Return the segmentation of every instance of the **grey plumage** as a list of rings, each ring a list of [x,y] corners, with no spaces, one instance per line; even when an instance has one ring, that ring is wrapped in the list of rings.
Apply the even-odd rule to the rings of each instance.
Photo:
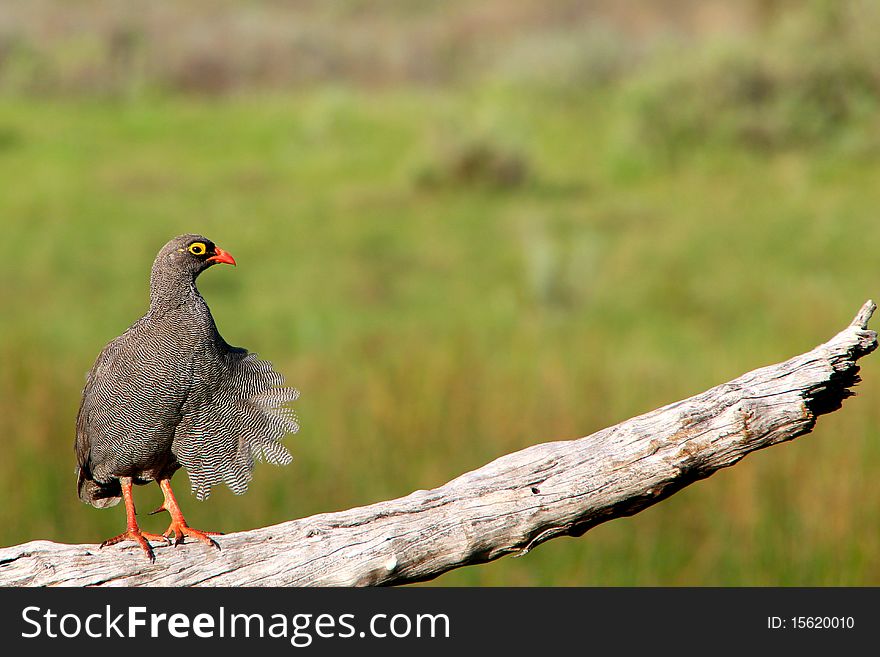
[[[88,375],[75,427],[79,498],[96,507],[118,504],[121,494],[119,477],[131,477],[136,485],[170,477],[181,465],[187,470],[194,494],[200,499],[208,498],[212,487],[223,482],[236,494],[246,492],[255,461],[263,459],[275,464],[288,464],[292,456],[279,440],[286,434],[298,431],[297,418],[287,405],[298,397],[296,389],[286,386],[271,364],[242,348],[230,346],[219,334],[209,308],[195,286],[196,277],[213,263],[209,256],[216,252],[228,256],[204,236],[189,234],[173,238],[160,251],[153,264],[150,280],[150,308],[145,315],[103,349]],[[189,251],[190,245],[200,242],[206,246],[200,255]]]

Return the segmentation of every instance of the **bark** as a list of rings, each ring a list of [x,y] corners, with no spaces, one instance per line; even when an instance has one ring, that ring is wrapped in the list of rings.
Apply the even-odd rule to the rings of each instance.
[[[0,585],[135,586],[214,586],[393,585],[431,579],[452,569],[524,552],[560,535],[580,535],[601,522],[634,514],[753,452],[811,432],[818,416],[838,409],[859,380],[857,360],[877,348],[876,332],[866,329],[876,304],[868,300],[848,327],[824,344],[784,362],[749,372],[727,383],[579,439],[540,444],[501,457],[436,489],[416,491],[406,497],[334,513],[328,513],[220,537],[221,551],[195,541],[176,547],[156,547],[156,563],[150,564],[139,546],[130,543],[99,549],[97,545],[68,545],[39,540],[0,550]]]

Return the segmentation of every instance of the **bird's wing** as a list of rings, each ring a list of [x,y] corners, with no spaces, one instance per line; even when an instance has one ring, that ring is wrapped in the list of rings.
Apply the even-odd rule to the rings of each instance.
[[[129,330],[106,345],[87,374],[76,422],[75,452],[77,460],[76,472],[77,476],[77,491],[81,500],[100,508],[117,504],[120,499],[120,490],[117,482],[102,483],[94,480],[92,470],[93,440],[101,442],[105,437],[94,416],[95,405],[100,406],[101,398],[107,394],[103,387],[109,384],[109,379],[100,375],[114,364],[119,356],[120,347],[125,344],[126,335],[137,328],[137,322]]]
[[[187,469],[193,493],[200,499],[207,499],[213,486],[223,482],[236,494],[245,493],[251,478],[255,461],[264,460],[276,464],[289,464],[293,458],[280,441],[284,435],[295,432],[299,429],[296,415],[287,405],[299,396],[294,388],[284,386],[283,376],[274,370],[272,364],[243,349],[223,345],[219,358],[196,358],[193,383],[183,409],[183,417],[176,430],[172,450],[176,458]]]

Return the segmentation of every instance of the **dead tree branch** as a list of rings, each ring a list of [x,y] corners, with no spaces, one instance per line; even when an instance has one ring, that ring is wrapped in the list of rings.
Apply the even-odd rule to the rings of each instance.
[[[487,562],[509,554],[519,554],[560,535],[580,535],[601,522],[634,514],[690,484],[734,464],[749,453],[811,432],[819,415],[837,410],[859,380],[857,360],[877,348],[876,332],[866,329],[876,304],[868,300],[848,327],[817,348],[784,362],[752,371],[720,386],[576,440],[540,444],[509,454],[432,490],[420,490],[402,498],[340,512],[323,514],[222,537],[220,552],[197,542],[158,550],[155,564],[148,563],[139,547],[98,549],[98,545],[68,545],[39,540],[0,550],[0,586],[59,585],[75,586],[126,585],[194,586],[392,585],[431,579],[456,567]]]

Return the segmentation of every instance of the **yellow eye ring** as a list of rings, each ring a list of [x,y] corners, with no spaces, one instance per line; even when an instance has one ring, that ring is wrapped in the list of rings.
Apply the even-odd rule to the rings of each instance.
[[[188,246],[189,252],[196,256],[205,255],[207,248],[205,244],[201,242],[195,242]]]

